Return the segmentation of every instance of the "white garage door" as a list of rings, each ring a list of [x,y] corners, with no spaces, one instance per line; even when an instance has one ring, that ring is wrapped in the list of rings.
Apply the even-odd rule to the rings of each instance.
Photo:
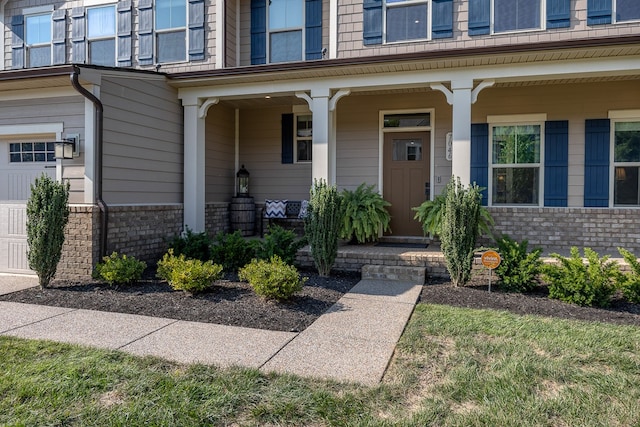
[[[26,225],[26,202],[30,193],[30,187],[34,180],[44,172],[50,177],[55,178],[55,160],[53,156],[53,144],[42,142],[0,142],[0,273],[10,273],[33,274],[28,265],[26,254],[27,248]]]

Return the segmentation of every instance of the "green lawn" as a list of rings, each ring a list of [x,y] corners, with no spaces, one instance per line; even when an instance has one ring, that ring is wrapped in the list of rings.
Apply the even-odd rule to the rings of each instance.
[[[215,425],[305,425],[496,426],[640,426],[640,327],[618,326],[523,316],[487,310],[474,310],[422,304],[417,307],[383,383],[373,388],[356,385],[314,381],[290,376],[266,375],[254,370],[178,365],[151,358],[139,358],[116,352],[94,350],[73,346],[0,337],[0,425],[164,426]]]

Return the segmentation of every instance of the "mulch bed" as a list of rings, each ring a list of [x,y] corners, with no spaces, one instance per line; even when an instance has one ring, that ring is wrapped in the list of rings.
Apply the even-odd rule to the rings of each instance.
[[[195,295],[173,290],[164,282],[155,279],[152,272],[137,284],[117,289],[98,282],[82,283],[66,281],[53,282],[52,287],[43,290],[33,288],[1,296],[0,300],[27,303],[136,314],[192,321],[213,323],[281,331],[301,331],[307,327],[356,284],[360,279],[360,273],[333,272],[329,278],[320,277],[313,271],[300,272],[309,279],[302,291],[286,302],[269,301],[258,297],[247,283],[238,281],[236,276],[230,275],[218,282],[207,292]],[[546,287],[542,286],[529,294],[520,294],[500,292],[493,286],[492,292],[488,292],[486,280],[476,278],[466,287],[455,287],[447,280],[431,279],[422,291],[419,302],[472,308],[505,310],[518,314],[527,314],[640,326],[640,304],[626,303],[618,294],[607,309],[582,307],[549,299]]]

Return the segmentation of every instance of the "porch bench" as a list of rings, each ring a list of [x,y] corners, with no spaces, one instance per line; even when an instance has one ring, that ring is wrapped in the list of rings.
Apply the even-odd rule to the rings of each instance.
[[[278,225],[285,229],[292,230],[300,237],[304,235],[304,215],[306,215],[306,206],[307,200],[265,200],[265,206],[262,208],[260,226],[261,224],[260,235],[262,238],[267,231],[270,225]]]

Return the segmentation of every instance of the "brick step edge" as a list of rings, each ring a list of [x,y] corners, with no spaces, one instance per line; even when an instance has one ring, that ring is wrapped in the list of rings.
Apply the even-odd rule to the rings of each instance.
[[[389,266],[383,265],[363,265],[361,272],[362,279],[370,279],[394,281],[406,281],[413,282],[417,284],[424,284],[426,276],[426,268],[422,267]]]

